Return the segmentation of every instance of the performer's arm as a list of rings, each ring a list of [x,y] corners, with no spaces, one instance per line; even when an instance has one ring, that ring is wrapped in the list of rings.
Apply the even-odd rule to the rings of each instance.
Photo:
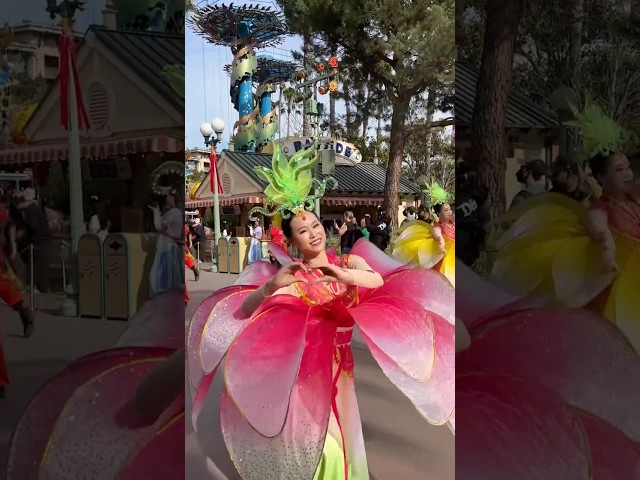
[[[349,262],[350,269],[349,270],[353,277],[353,285],[359,286],[372,289],[381,287],[384,283],[384,281],[380,273],[374,271],[363,258],[356,255],[350,255]]]
[[[615,245],[615,241],[608,225],[608,217],[607,212],[602,209],[594,208],[588,211],[586,226],[589,233],[600,245],[602,249],[602,253],[604,264],[610,267],[615,267],[615,256],[616,252]]]
[[[434,225],[433,230],[434,236],[436,240],[438,243],[441,253],[445,253],[445,240],[440,227]]]
[[[295,292],[294,283],[306,282],[305,278],[297,277],[294,274],[299,270],[305,270],[306,268],[302,263],[294,262],[286,266],[282,267],[274,277],[256,290],[245,299],[242,305],[242,312],[246,319],[255,313],[265,300],[275,295],[289,294],[295,296]]]

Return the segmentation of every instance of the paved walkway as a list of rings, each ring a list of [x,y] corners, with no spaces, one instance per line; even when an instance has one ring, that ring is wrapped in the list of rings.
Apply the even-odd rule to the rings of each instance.
[[[356,383],[359,405],[362,418],[368,459],[372,480],[390,480],[394,479],[411,480],[451,480],[455,478],[455,439],[446,426],[434,427],[426,423],[409,402],[386,378],[360,339],[354,336],[354,350]],[[240,480],[228,457],[221,435],[217,415],[209,415],[201,419],[197,435],[193,430],[189,421],[186,427],[185,454],[187,473],[185,479],[190,480]],[[202,272],[200,282],[194,282],[192,273],[187,271],[188,285],[192,300],[187,310],[186,324],[197,306],[210,292],[234,282],[237,276]],[[213,390],[206,402],[205,409],[217,412],[217,401],[223,388],[220,375],[214,383]],[[186,418],[191,418],[188,404]]]

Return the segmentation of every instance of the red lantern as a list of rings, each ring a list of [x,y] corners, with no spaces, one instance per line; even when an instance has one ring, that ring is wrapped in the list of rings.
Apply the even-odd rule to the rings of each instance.
[[[321,86],[319,86],[318,89],[319,94],[324,95],[328,92],[327,91],[325,87]]]
[[[316,66],[317,71],[322,73],[323,72],[325,71],[325,65],[322,63],[318,63]]]
[[[339,63],[336,57],[331,57],[328,63],[331,68],[334,69],[338,68],[339,64]]]
[[[305,73],[303,71],[300,71],[296,72],[296,78],[299,80],[301,80],[305,78]]]

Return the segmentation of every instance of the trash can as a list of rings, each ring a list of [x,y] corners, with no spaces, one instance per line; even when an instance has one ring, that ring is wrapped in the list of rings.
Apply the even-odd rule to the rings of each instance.
[[[85,234],[79,239],[78,248],[79,281],[78,304],[79,317],[93,317],[102,318],[104,314],[104,306],[103,287],[104,273],[103,252],[102,243],[99,237],[94,234]]]
[[[134,316],[139,309],[150,297],[150,273],[153,262],[158,235],[151,233],[114,233],[107,236],[104,242],[104,291],[105,317],[109,319],[120,319],[127,320]]]
[[[248,256],[251,242],[251,238],[243,237],[244,238],[232,237],[229,241],[229,273],[234,274],[240,274],[248,264]]]
[[[220,237],[216,248],[217,252],[217,273],[229,273],[229,240],[224,237]]]

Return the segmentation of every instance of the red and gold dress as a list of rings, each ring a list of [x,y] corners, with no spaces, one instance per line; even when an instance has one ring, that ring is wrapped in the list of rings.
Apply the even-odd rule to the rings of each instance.
[[[454,289],[444,277],[433,270],[417,269],[393,261],[371,243],[360,240],[348,256],[329,256],[333,264],[350,268],[367,267],[379,272],[385,280],[384,286],[374,290],[334,284],[298,284],[289,292],[271,297],[247,320],[238,313],[243,301],[277,272],[277,267],[265,262],[253,264],[243,272],[236,285],[220,290],[203,302],[191,321],[187,343],[188,378],[192,394],[194,427],[213,379],[224,357],[225,386],[219,413],[224,441],[237,470],[244,480],[264,480],[266,471],[273,478],[332,480],[367,480],[369,476],[353,378],[353,358],[350,345],[354,326],[358,327],[373,356],[394,385],[399,388],[430,423],[441,425],[453,419],[455,403],[454,366]],[[282,266],[293,261],[278,246],[270,245]]]

